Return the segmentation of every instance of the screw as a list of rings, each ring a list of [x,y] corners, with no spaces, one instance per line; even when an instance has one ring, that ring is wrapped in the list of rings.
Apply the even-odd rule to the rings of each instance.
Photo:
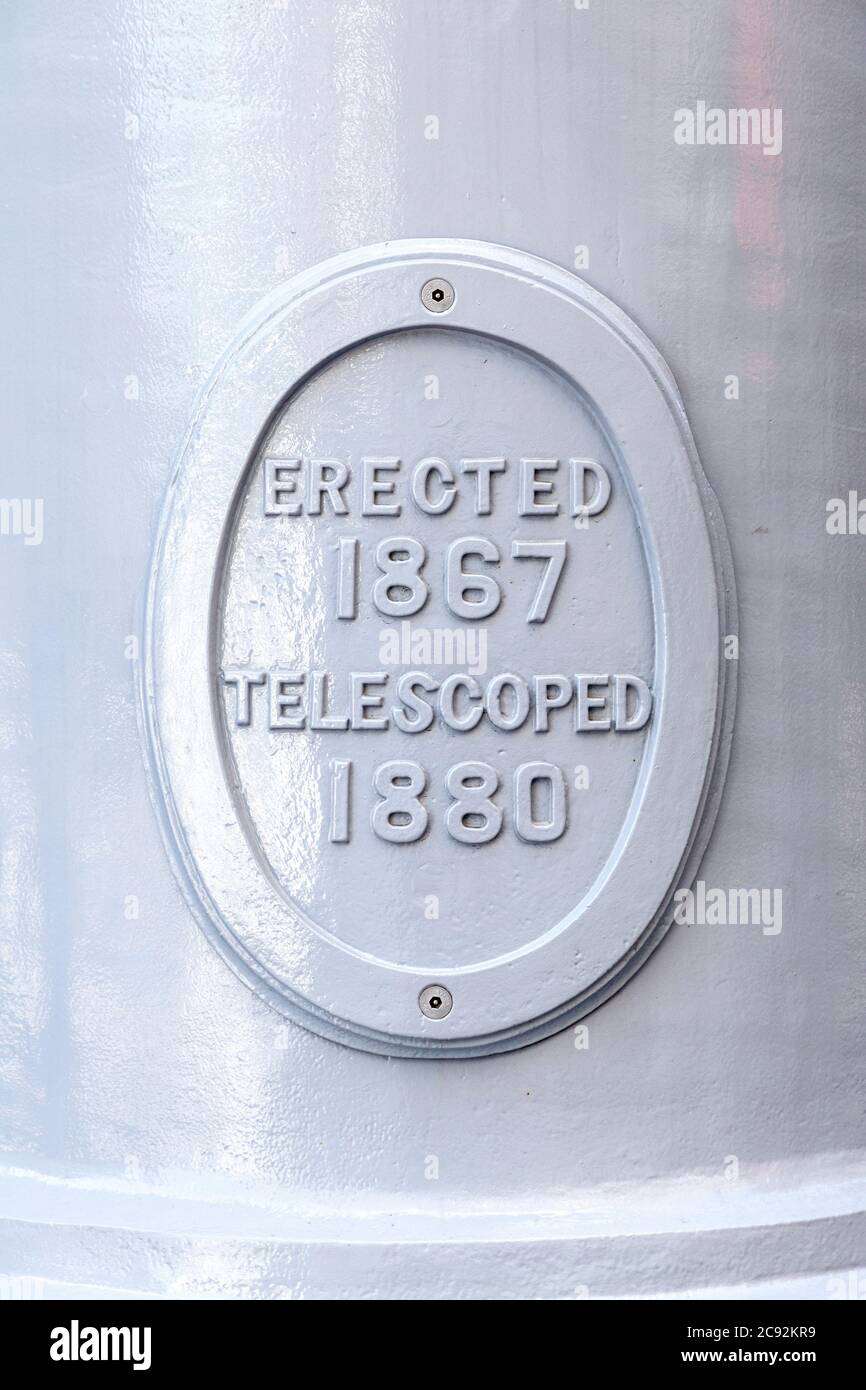
[[[418,999],[420,1011],[427,1017],[433,1019],[442,1019],[450,1013],[453,1003],[452,995],[446,987],[438,984],[430,984],[420,992]]]
[[[455,301],[455,292],[452,285],[446,280],[441,278],[435,278],[426,282],[422,287],[420,296],[423,305],[430,313],[444,313],[452,307]]]

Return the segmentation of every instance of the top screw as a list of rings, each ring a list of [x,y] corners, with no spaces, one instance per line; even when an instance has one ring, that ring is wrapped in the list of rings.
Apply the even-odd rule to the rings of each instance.
[[[424,283],[420,295],[423,306],[431,313],[444,313],[452,307],[455,301],[455,292],[452,285],[446,280],[442,278],[434,278]]]

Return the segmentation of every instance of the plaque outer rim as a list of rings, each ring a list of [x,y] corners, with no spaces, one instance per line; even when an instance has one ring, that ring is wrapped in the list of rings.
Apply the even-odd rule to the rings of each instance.
[[[388,1056],[467,1058],[519,1048],[561,1030],[604,1002],[637,971],[671,925],[674,892],[692,883],[712,830],[722,793],[733,727],[737,661],[724,659],[723,638],[737,633],[734,567],[719,505],[703,473],[675,380],[663,357],[624,312],[570,272],[526,252],[469,240],[423,239],[387,243],[334,257],[282,285],[248,314],[201,394],[168,488],[151,563],[139,695],[150,788],[164,840],[185,897],[211,943],[240,977],[279,1012],[329,1039]],[[500,974],[488,1006],[479,991],[470,1026],[458,1008],[446,1021],[426,1021],[414,1002],[425,975],[393,966],[389,973],[407,976],[395,1019],[378,985],[367,993],[369,1017],[351,1017],[343,1005],[380,965],[342,948],[350,977],[314,998],[282,979],[252,926],[264,893],[238,849],[242,827],[221,824],[229,791],[224,774],[217,788],[212,755],[220,741],[212,673],[222,562],[238,493],[265,429],[297,386],[327,360],[367,339],[410,328],[475,331],[528,350],[585,386],[563,363],[588,326],[611,378],[590,396],[609,425],[631,479],[637,450],[658,448],[671,471],[669,505],[686,509],[690,544],[681,554],[645,511],[645,483],[633,489],[651,579],[656,640],[656,677],[671,655],[696,681],[695,705],[666,678],[660,693],[663,717],[680,705],[693,756],[666,741],[689,788],[688,806],[675,809],[677,786],[661,797],[683,821],[676,842],[664,852],[679,855],[639,932],[632,926],[617,958],[578,988],[580,967],[565,965],[554,978],[563,998],[542,997],[544,970],[522,979],[520,952],[491,965]],[[436,273],[455,281],[457,301],[449,313],[432,318],[419,302],[420,283]],[[192,511],[196,475],[220,479],[225,493],[232,469],[231,502]],[[627,408],[607,409],[608,388],[622,400],[631,391],[642,404],[643,418],[626,419]],[[481,972],[439,970],[440,983],[476,986]],[[644,795],[620,854],[631,851],[649,800]],[[233,907],[246,892],[251,915],[247,930],[238,930]],[[513,1001],[510,1024],[493,1017],[502,996]],[[554,937],[566,952],[579,919]],[[654,758],[646,786],[659,787],[661,764]],[[317,961],[312,990],[333,976]],[[178,654],[184,647],[193,653],[191,667],[180,668]],[[267,389],[267,373],[276,367],[281,390]],[[211,728],[200,728],[205,691]],[[617,914],[608,913],[609,931],[619,931]],[[666,486],[656,464],[657,488]],[[312,362],[310,342],[321,345]]]

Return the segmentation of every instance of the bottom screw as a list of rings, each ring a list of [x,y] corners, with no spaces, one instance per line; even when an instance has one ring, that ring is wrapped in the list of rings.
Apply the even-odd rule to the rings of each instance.
[[[418,999],[420,1011],[427,1017],[433,1019],[442,1019],[450,1013],[453,1005],[453,999],[449,990],[441,985],[433,984],[425,987],[420,993]]]

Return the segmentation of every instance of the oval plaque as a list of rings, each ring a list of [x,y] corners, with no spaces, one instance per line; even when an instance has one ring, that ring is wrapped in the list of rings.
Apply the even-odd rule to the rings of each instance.
[[[723,524],[700,468],[674,380],[659,355],[624,314],[574,276],[533,256],[469,241],[398,242],[335,259],[287,285],[249,318],[206,389],[171,486],[153,564],[143,698],[159,805],[177,869],[206,931],[238,973],[286,1015],[337,1041],[393,1055],[470,1057],[521,1046],[561,1028],[601,1002],[639,966],[670,924],[674,891],[692,879],[719,801],[733,710],[733,661],[724,661],[722,637],[735,631],[733,584]]]

